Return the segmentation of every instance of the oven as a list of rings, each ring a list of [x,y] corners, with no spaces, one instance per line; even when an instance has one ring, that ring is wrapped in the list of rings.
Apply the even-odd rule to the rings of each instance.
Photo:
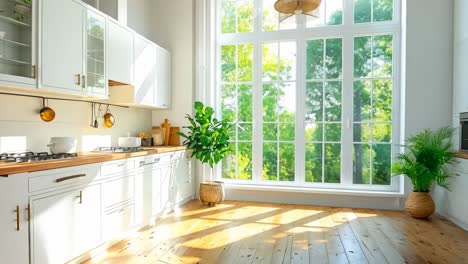
[[[468,112],[464,112],[466,113],[460,113],[460,151],[464,151],[468,152]]]

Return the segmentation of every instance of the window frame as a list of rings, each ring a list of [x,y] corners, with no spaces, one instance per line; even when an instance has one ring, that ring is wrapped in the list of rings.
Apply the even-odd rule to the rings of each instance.
[[[342,25],[327,25],[307,28],[304,16],[298,17],[299,21],[296,29],[288,29],[273,31],[263,31],[262,14],[263,0],[254,0],[254,7],[253,32],[221,34],[221,0],[214,0],[215,25],[214,30],[214,101],[217,110],[217,114],[220,118],[221,100],[221,46],[226,45],[253,44],[253,62],[252,121],[253,125],[252,146],[252,180],[226,179],[222,177],[221,164],[215,168],[215,178],[227,183],[240,184],[333,189],[374,191],[397,192],[401,191],[402,176],[393,176],[389,185],[353,184],[353,159],[352,155],[353,141],[353,85],[355,80],[354,73],[354,37],[391,34],[393,38],[393,74],[391,78],[393,84],[392,107],[392,163],[403,148],[397,145],[401,142],[400,134],[401,122],[401,40],[401,0],[394,0],[393,15],[393,21],[377,22],[354,23],[354,0],[343,0]],[[341,183],[313,183],[305,181],[305,116],[306,74],[305,65],[306,41],[310,40],[342,38],[342,72],[341,169]],[[296,87],[295,154],[295,181],[267,181],[262,179],[263,162],[262,139],[263,114],[262,109],[262,44],[272,42],[282,42],[285,41],[296,41],[296,75],[295,79]]]

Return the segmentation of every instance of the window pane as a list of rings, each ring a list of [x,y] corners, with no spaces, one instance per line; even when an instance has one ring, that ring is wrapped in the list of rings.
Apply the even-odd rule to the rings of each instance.
[[[326,56],[325,60],[326,74],[326,78],[330,79],[337,78],[342,78],[342,41],[341,37],[336,39],[326,39]]]
[[[392,21],[393,17],[393,0],[373,0],[373,21],[377,22],[382,21]]]
[[[237,80],[241,82],[245,82],[252,81],[253,69],[253,45],[251,44],[247,44],[243,45],[238,45],[238,55],[237,59],[238,63]]]
[[[370,133],[371,135],[370,128],[370,124],[368,123],[363,123],[361,124],[354,124],[353,127],[353,141],[356,142],[366,142],[364,143],[370,142]]]
[[[222,81],[229,82],[235,82],[236,80],[236,46],[234,45],[227,45],[225,46],[221,46],[221,75]]]
[[[325,144],[325,156],[324,181],[327,183],[339,183],[340,181],[341,169],[341,144]]]
[[[263,79],[264,81],[277,80],[278,78],[278,54],[279,44],[277,43],[265,43],[262,47],[262,63]]]
[[[236,31],[236,1],[234,0],[223,0],[221,6],[221,32],[224,33],[235,33]]]
[[[238,88],[238,117],[239,121],[250,122],[252,121],[252,86],[250,85],[239,85]]]
[[[371,83],[368,81],[354,81],[354,91],[353,114],[353,118],[354,122],[367,121],[371,120]]]
[[[231,143],[229,147],[231,151],[229,155],[224,158],[222,162],[222,178],[229,179],[235,179],[236,177],[236,150],[235,152],[236,147],[236,143]]]
[[[306,169],[305,174],[306,182],[322,182],[322,144],[320,143],[318,144],[306,144],[305,171]]]
[[[238,140],[252,140],[252,135],[253,127],[251,123],[240,123],[237,125],[238,129]]]
[[[277,143],[263,143],[263,168],[262,179],[265,180],[272,180],[276,181],[278,179],[277,174],[277,157],[278,159]]]
[[[325,124],[325,140],[329,142],[340,142],[341,140],[341,124]]]
[[[238,32],[253,32],[254,5],[253,0],[236,0],[238,7],[237,5],[238,19]]]
[[[389,143],[391,142],[392,128],[391,124],[382,124],[376,123],[378,124],[374,124],[372,130],[372,141],[375,142],[380,142]]]
[[[277,98],[278,88],[277,84],[271,83],[264,83],[263,86],[263,120],[266,122],[276,122],[278,119],[277,113],[278,109]]]
[[[231,124],[233,125],[229,128],[228,133],[230,140],[235,140],[237,139],[236,134],[236,126],[235,124]]]
[[[222,96],[222,119],[228,122],[234,122],[236,119],[236,100],[235,102],[236,86],[234,85],[222,85],[222,92],[221,90]]]
[[[306,106],[305,113],[305,117],[306,121],[323,121],[323,82],[308,82],[306,88],[306,95],[305,102]]]
[[[311,40],[306,42],[306,79],[322,79],[324,74],[324,67],[323,69],[324,63],[323,59],[324,49],[324,40]]]
[[[341,25],[342,23],[343,14],[342,8],[343,10],[343,0],[326,0],[328,1],[323,1],[321,2],[326,4],[326,24],[329,25]]]
[[[293,123],[287,124],[283,123],[279,125],[280,131],[280,136],[279,140],[284,141],[294,141],[295,137],[295,124]]]
[[[354,23],[360,23],[371,22],[371,11],[372,13],[371,6],[371,0],[354,0]]]
[[[295,122],[296,102],[296,88],[295,83],[280,83],[279,86],[280,90],[279,91],[279,121],[284,122]]]
[[[279,178],[280,181],[294,181],[295,167],[295,145],[290,143],[280,143],[279,146],[280,165]]]
[[[372,184],[383,185],[391,185],[391,144],[374,144],[373,147],[373,152],[374,152],[373,156],[372,177]]]
[[[274,141],[276,141],[278,136],[277,134],[278,132],[278,125],[275,123],[264,123],[263,126],[263,140]]]
[[[324,101],[325,109],[325,121],[341,121],[341,102],[342,98],[341,89],[341,85],[342,83],[338,81],[334,82],[326,82],[325,85],[325,103]]]
[[[391,121],[392,117],[392,80],[375,80],[373,83],[373,117],[374,121],[378,122],[385,121]]]
[[[393,42],[393,35],[381,35],[373,37],[373,77],[392,77],[392,72]]]
[[[262,27],[263,31],[273,31],[278,29],[278,21],[279,23],[278,13],[274,8],[274,4],[277,0],[263,0],[263,12],[262,10],[263,19],[262,21],[263,23]]]
[[[251,143],[247,143],[241,142],[243,143],[238,143],[238,175],[239,173],[238,179],[242,179],[244,180],[248,179],[252,179],[252,145]]]
[[[305,129],[305,140],[310,142],[311,141],[319,142],[322,141],[323,137],[323,126],[322,124],[312,123],[307,123]]]
[[[280,42],[279,47],[280,49],[279,74],[280,79],[284,81],[291,80],[295,80],[296,78],[296,42]]]
[[[362,77],[366,77],[370,76],[372,63],[371,62],[372,56],[371,37],[355,37],[354,40],[354,77],[358,78]]]
[[[353,184],[370,184],[370,158],[371,154],[370,149],[370,144],[354,144],[353,153]]]

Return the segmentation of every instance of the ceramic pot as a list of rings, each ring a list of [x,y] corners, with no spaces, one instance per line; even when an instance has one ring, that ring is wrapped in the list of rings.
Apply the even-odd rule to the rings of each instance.
[[[427,218],[434,213],[435,209],[435,204],[429,192],[411,192],[407,199],[405,206],[406,210],[411,216],[415,218],[422,219]]]

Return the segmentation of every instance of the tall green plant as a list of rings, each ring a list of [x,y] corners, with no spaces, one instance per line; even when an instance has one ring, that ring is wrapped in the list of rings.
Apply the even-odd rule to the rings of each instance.
[[[195,102],[194,107],[196,112],[194,118],[187,114],[186,117],[190,122],[190,126],[183,127],[189,130],[187,133],[179,132],[177,133],[185,139],[183,144],[192,150],[192,157],[194,157],[203,163],[207,163],[212,168],[228,154],[230,150],[229,145],[229,137],[228,132],[231,126],[230,124],[222,120],[219,120],[213,117],[214,113],[213,108],[205,106],[200,102]]]
[[[399,161],[393,164],[392,172],[398,175],[405,174],[412,182],[414,187],[413,191],[418,192],[429,192],[435,183],[447,189],[449,188],[445,180],[453,175],[447,169],[445,165],[453,162],[454,156],[450,150],[453,146],[451,139],[454,133],[454,129],[448,127],[444,127],[434,131],[427,129],[420,133],[407,139],[407,143],[404,147],[408,150],[406,154],[401,154],[397,157]]]

